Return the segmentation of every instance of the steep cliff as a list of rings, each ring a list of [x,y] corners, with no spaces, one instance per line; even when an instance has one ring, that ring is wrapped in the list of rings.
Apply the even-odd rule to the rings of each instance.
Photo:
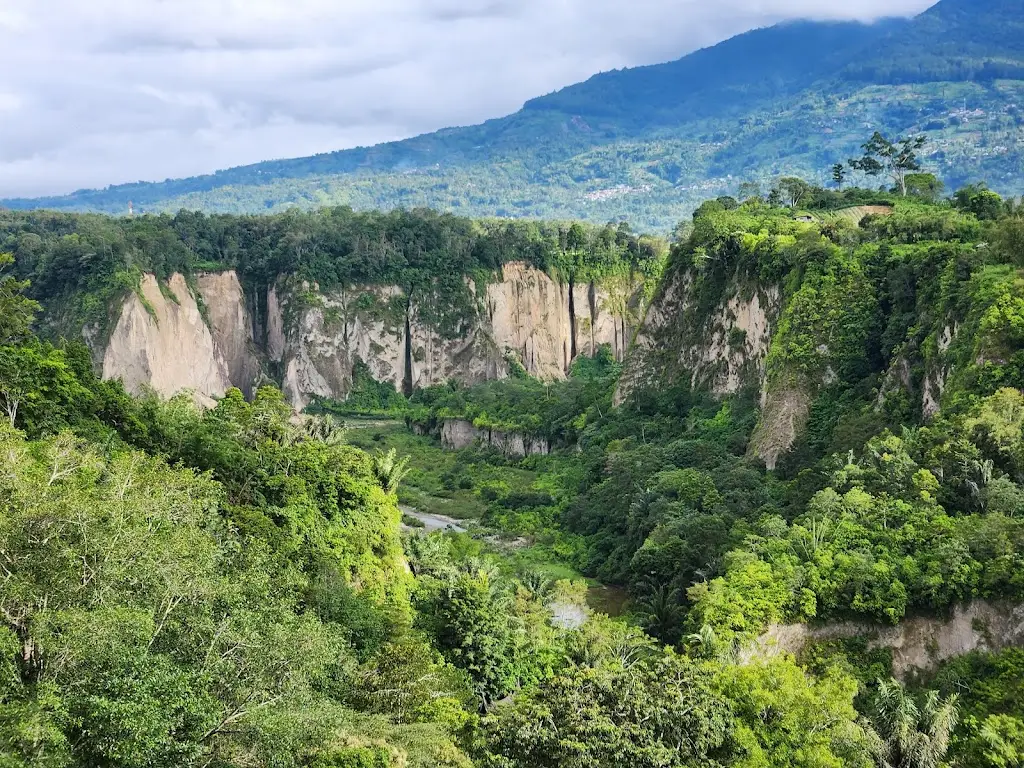
[[[520,458],[532,455],[546,455],[550,453],[550,443],[545,439],[502,430],[476,428],[470,421],[459,419],[451,419],[443,422],[440,432],[441,441],[445,448],[457,450],[473,446],[489,447],[509,457]]]
[[[253,335],[252,321],[246,308],[245,296],[237,275],[233,270],[220,273],[205,273],[197,276],[197,288],[216,351],[223,359],[227,367],[227,380],[239,388],[248,396],[262,375]]]
[[[768,656],[781,653],[799,654],[806,648],[816,643],[839,639],[862,638],[867,641],[869,649],[882,648],[892,652],[894,674],[902,678],[915,671],[932,669],[942,661],[974,651],[998,651],[1004,648],[1024,646],[1024,605],[976,601],[968,605],[960,605],[946,618],[923,617],[906,619],[897,626],[886,626],[849,622],[819,626],[801,624],[773,626],[747,650],[747,656]]]
[[[709,302],[693,271],[683,269],[668,275],[647,312],[626,365],[616,396],[619,405],[635,390],[670,385],[682,378],[695,388],[705,388],[719,396],[735,394],[745,387],[764,390],[766,360],[781,307],[781,296],[778,286],[754,286],[736,274],[731,276]]]
[[[193,390],[198,396],[220,397],[231,384],[229,367],[217,345],[212,334],[186,281],[180,274],[174,274],[163,288],[153,275],[144,275],[137,292],[128,295],[103,354],[102,373],[105,378],[120,378],[129,392],[137,393],[148,387],[166,397],[183,390]]]
[[[270,310],[268,342],[270,357],[283,362],[285,395],[299,409],[316,397],[345,398],[353,385],[352,375],[357,359],[367,366],[373,378],[407,391],[453,380],[468,384],[503,378],[509,375],[509,365],[520,364],[530,376],[550,380],[564,378],[574,357],[608,343],[620,359],[627,350],[626,306],[637,297],[642,286],[636,281],[609,281],[608,287],[593,282],[572,286],[522,262],[504,264],[499,278],[479,285],[466,279],[472,305],[455,333],[444,333],[429,319],[436,315],[433,298],[408,297],[399,286],[356,287],[322,294],[306,285],[300,290],[275,287],[267,303]]]
[[[355,286],[329,291],[282,277],[267,290],[265,330],[256,340],[245,294],[235,272],[198,275],[194,296],[182,275],[174,275],[164,288],[152,275],[145,275],[137,295],[127,296],[104,354],[103,376],[122,379],[135,392],[148,384],[165,397],[185,388],[207,397],[218,397],[231,385],[250,393],[257,382],[272,372],[260,364],[265,359],[279,375],[285,396],[299,411],[318,397],[345,400],[362,365],[371,378],[407,392],[453,379],[468,384],[507,377],[511,365],[521,365],[529,375],[548,380],[564,378],[574,357],[608,343],[620,360],[628,349],[628,314],[640,299],[642,284],[627,278],[571,286],[525,263],[512,262],[490,280],[478,284],[465,278],[469,307],[453,328],[440,328],[435,297],[408,294],[398,286]]]

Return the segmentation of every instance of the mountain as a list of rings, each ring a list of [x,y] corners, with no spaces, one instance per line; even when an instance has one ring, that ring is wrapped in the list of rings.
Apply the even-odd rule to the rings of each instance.
[[[1024,113],[1019,106],[1024,88],[1024,10],[1011,0],[944,0],[912,20],[887,20],[875,24],[800,22],[755,30],[666,64],[608,72],[529,102],[516,114],[469,127],[448,129],[398,142],[296,159],[266,162],[187,179],[123,185],[57,197],[4,201],[7,207],[122,212],[131,199],[139,210],[164,211],[185,207],[222,212],[262,212],[345,203],[358,209],[426,206],[483,216],[579,218],[600,221],[626,218],[644,229],[668,230],[707,196],[734,191],[743,180],[764,183],[781,174],[798,174],[823,180],[828,166],[857,152],[858,145],[876,128],[890,134],[928,133],[928,165],[953,187],[982,177],[1003,193],[1024,193]]]

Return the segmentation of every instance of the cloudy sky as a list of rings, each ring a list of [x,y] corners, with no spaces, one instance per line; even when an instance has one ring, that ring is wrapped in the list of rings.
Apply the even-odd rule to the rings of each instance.
[[[124,182],[186,176],[265,159],[297,156],[396,139],[452,125],[470,124],[517,110],[525,100],[609,69],[669,60],[742,31],[791,18],[865,19],[920,12],[934,0],[495,0],[4,0],[0,0],[0,35],[4,41],[0,93],[0,197],[47,194]]]

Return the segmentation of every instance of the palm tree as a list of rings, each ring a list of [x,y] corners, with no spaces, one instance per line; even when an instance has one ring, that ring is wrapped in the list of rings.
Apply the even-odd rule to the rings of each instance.
[[[665,643],[674,644],[679,640],[682,628],[682,610],[680,602],[680,591],[676,589],[670,589],[664,585],[659,585],[637,603],[638,612],[642,619],[645,630]]]
[[[878,768],[943,768],[951,737],[958,720],[957,697],[953,695],[941,701],[936,691],[927,692],[919,705],[898,680],[879,681],[871,721],[865,728],[871,738],[873,755]]]
[[[302,429],[306,439],[323,442],[328,445],[339,445],[344,443],[346,438],[346,429],[344,425],[338,422],[330,415],[308,417],[302,424]]]
[[[520,582],[526,591],[536,599],[543,603],[550,597],[553,589],[553,584],[550,578],[539,571],[528,571],[520,576]]]
[[[409,457],[398,458],[396,450],[392,448],[386,453],[378,450],[373,459],[373,471],[382,488],[389,493],[396,492],[402,479],[412,470],[408,467]]]

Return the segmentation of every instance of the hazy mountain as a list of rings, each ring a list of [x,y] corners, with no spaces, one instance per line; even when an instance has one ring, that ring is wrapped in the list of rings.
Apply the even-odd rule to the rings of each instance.
[[[831,163],[847,158],[875,128],[894,134],[925,132],[930,135],[929,163],[951,186],[982,177],[1005,193],[1024,192],[1024,111],[1024,9],[1010,0],[944,0],[913,20],[891,20],[872,24],[799,22],[752,31],[666,64],[608,72],[529,102],[514,115],[470,127],[449,129],[403,141],[290,160],[271,161],[187,179],[123,185],[60,197],[5,201],[9,207],[44,207],[121,212],[132,199],[137,210],[173,210],[184,207],[218,211],[255,212],[346,203],[356,208],[429,206],[478,215],[576,217],[601,221],[625,217],[642,227],[667,229],[707,195],[734,190],[742,180],[768,182],[776,175],[793,172],[822,179]]]

